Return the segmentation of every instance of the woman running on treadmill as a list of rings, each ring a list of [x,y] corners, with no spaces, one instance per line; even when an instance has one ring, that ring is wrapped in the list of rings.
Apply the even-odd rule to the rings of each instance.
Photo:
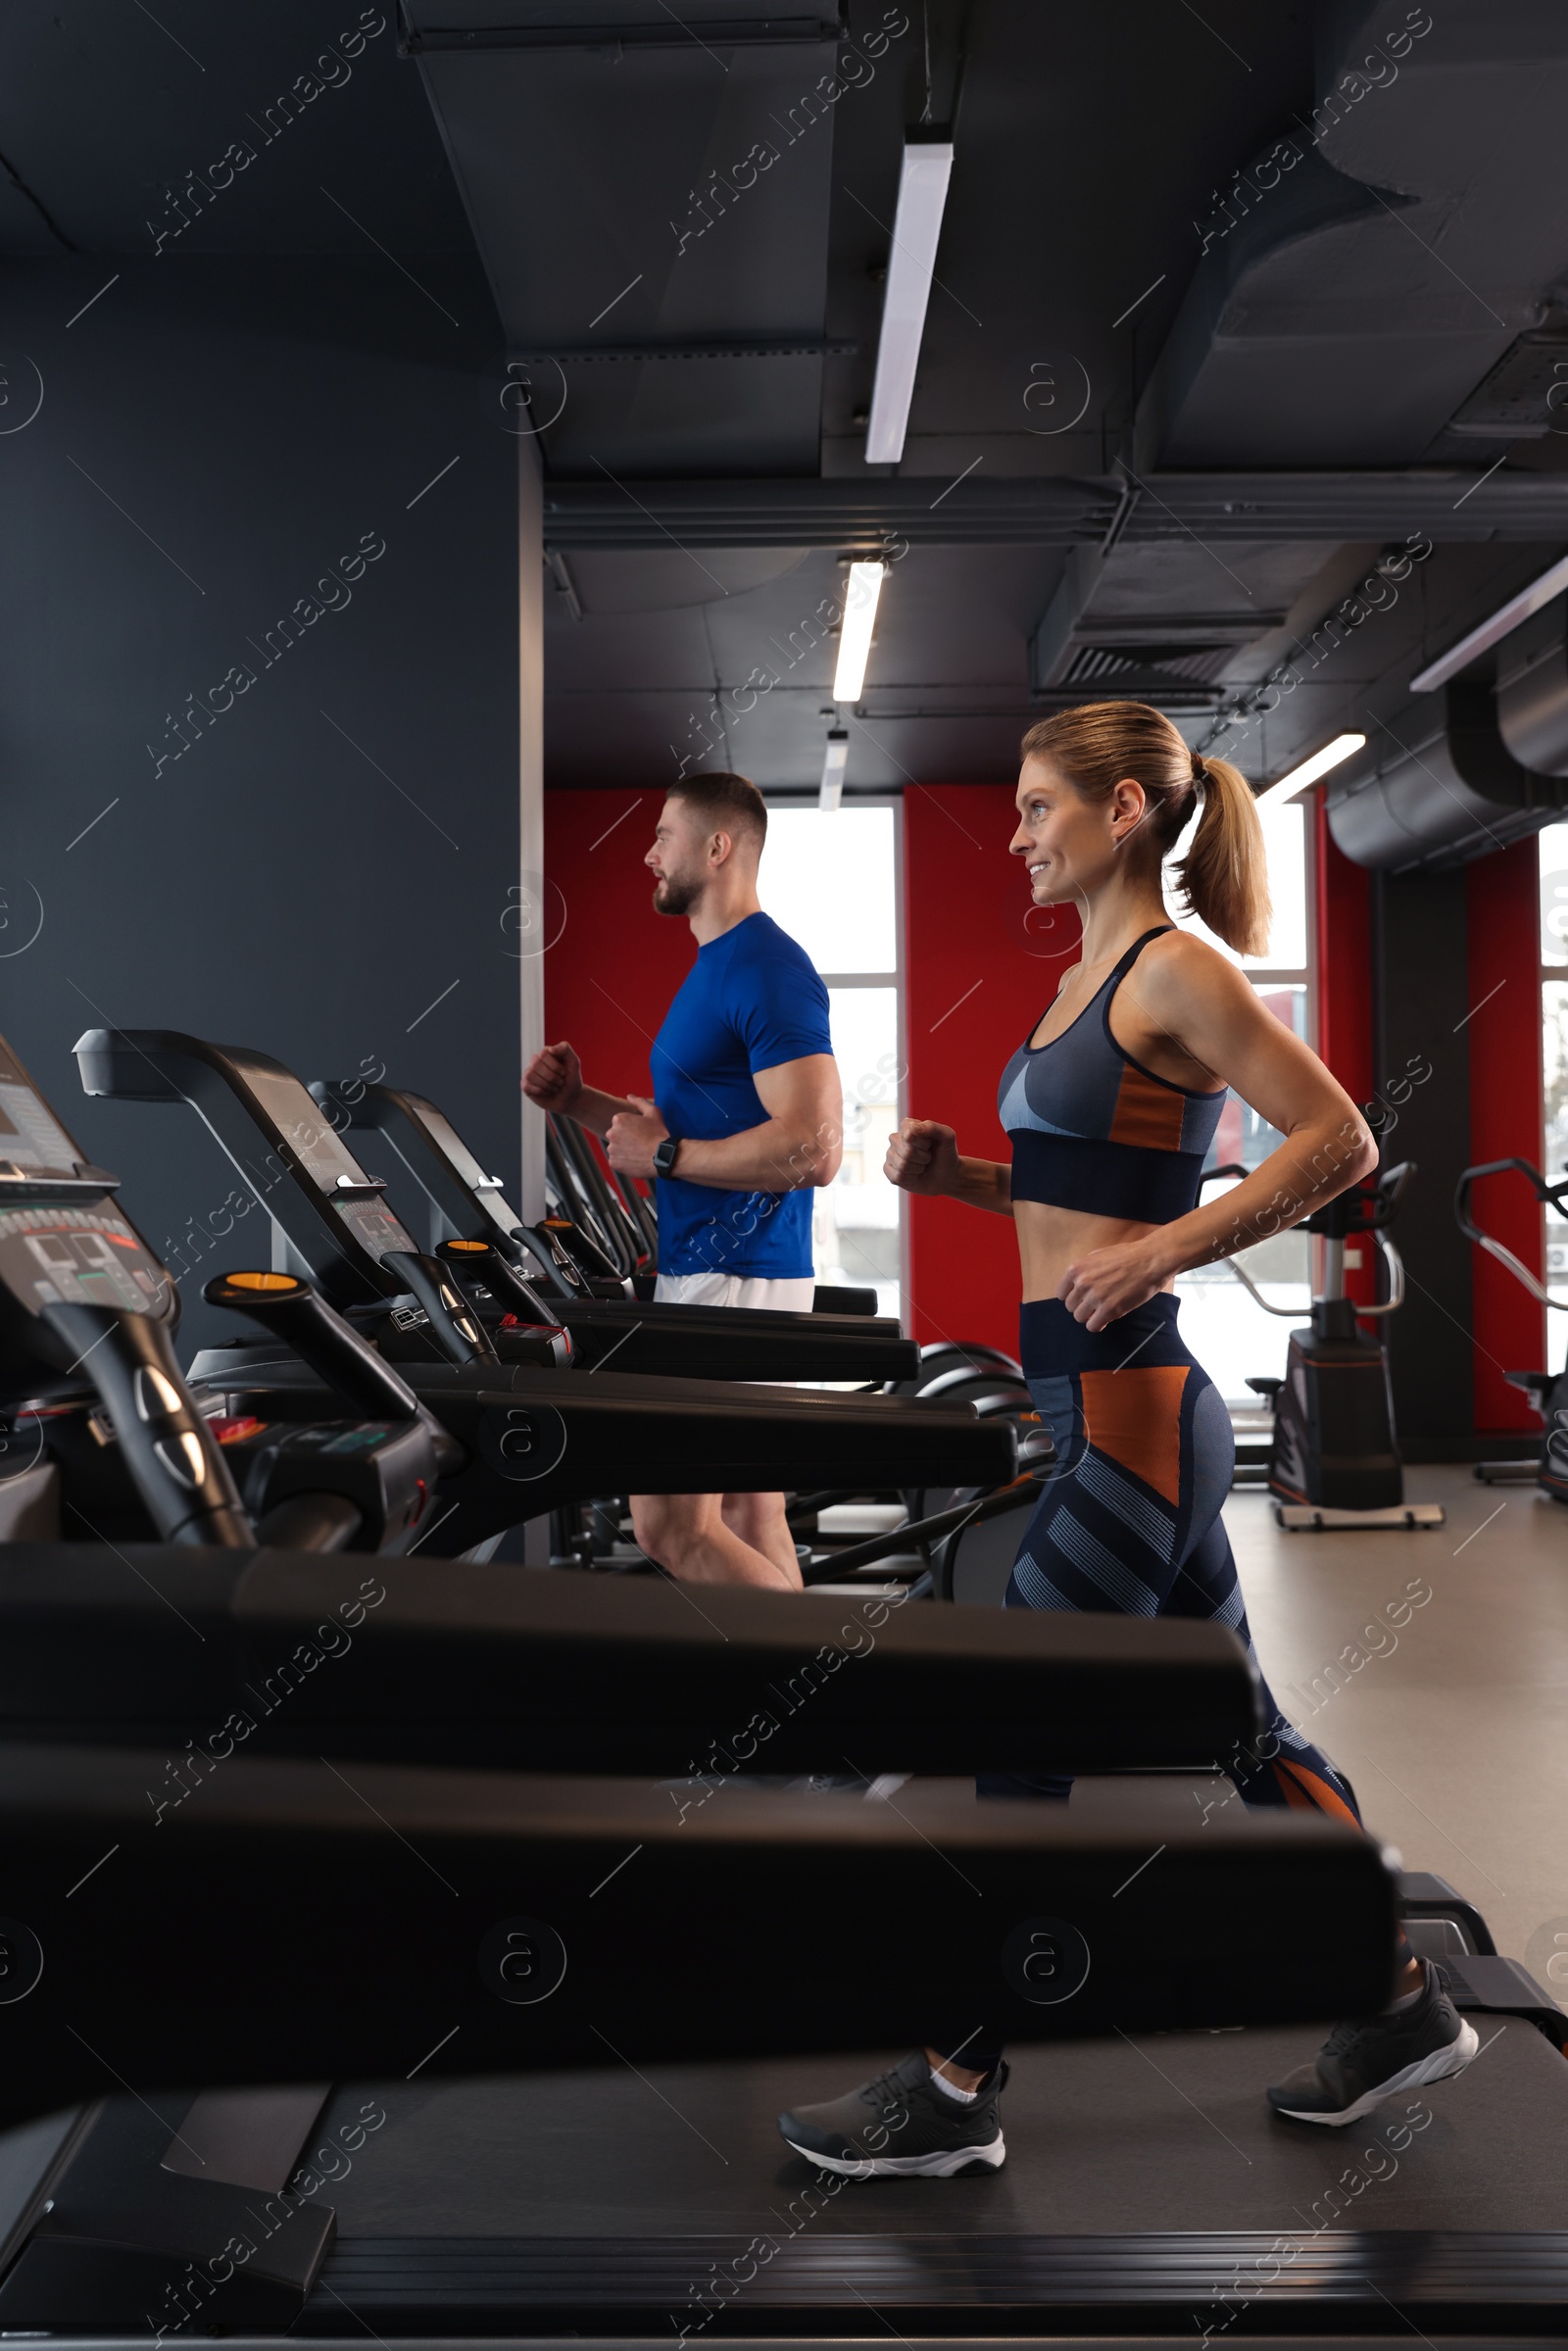
[[[1269,912],[1264,847],[1251,790],[1233,764],[1193,755],[1172,723],[1152,706],[1125,702],[1081,706],[1037,723],[1024,738],[1012,855],[1027,861],[1034,905],[1078,906],[1082,955],[1001,1076],[1000,1115],[1012,1144],[1011,1166],[960,1155],[953,1128],[908,1118],[889,1146],[887,1176],[911,1193],[945,1196],[1015,1220],[1022,1271],[1020,1356],[1033,1400],[1054,1439],[1058,1462],[1030,1520],[1006,1589],[1005,1606],[1220,1619],[1253,1646],[1221,1510],[1232,1480],[1233,1435],[1224,1401],[1179,1337],[1175,1277],[1287,1228],[1376,1168],[1377,1149],[1353,1103],[1310,1050],[1269,1012],[1241,969],[1172,922],[1163,899],[1163,860],[1197,809],[1200,819],[1177,877],[1188,904],[1212,933],[1242,955],[1266,948]],[[1005,2158],[998,2102],[1007,2072],[993,2033],[934,2043],[845,2097],[780,2117],[782,2135],[816,2164],[857,2177],[996,2168]],[[1479,2047],[1432,1963],[1416,1959],[1401,1932],[1393,2006],[1336,2028],[1317,2059],[1266,2092],[1276,2113],[1309,2123],[1348,2125],[1396,2092],[1461,2072]],[[1319,1810],[1360,1824],[1350,1786],[1280,1711],[1264,1684],[1265,1734],[1222,1764],[1247,1805]],[[1284,1136],[1279,1149],[1229,1193],[1199,1206],[1200,1177],[1229,1088]],[[1070,1773],[982,1779],[981,1794],[1067,1798]]]

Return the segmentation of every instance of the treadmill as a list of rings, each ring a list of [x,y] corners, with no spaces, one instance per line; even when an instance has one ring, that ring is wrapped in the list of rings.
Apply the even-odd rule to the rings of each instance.
[[[889,1382],[911,1379],[918,1370],[918,1352],[894,1319],[814,1309],[809,1316],[769,1309],[710,1308],[645,1299],[610,1299],[582,1260],[584,1235],[573,1219],[547,1216],[541,1226],[529,1226],[506,1200],[502,1180],[487,1174],[447,1114],[425,1097],[390,1086],[354,1080],[311,1083],[311,1097],[340,1132],[353,1132],[363,1151],[382,1161],[423,1203],[431,1250],[440,1253],[464,1287],[484,1282],[488,1250],[513,1263],[523,1250],[532,1259],[539,1290],[522,1319],[560,1319],[571,1333],[574,1357],[593,1362],[624,1345],[632,1327],[652,1333],[649,1347],[667,1368],[697,1370],[707,1358],[700,1335],[727,1332],[732,1323],[800,1362],[832,1361],[834,1370],[800,1377],[852,1377],[854,1366],[887,1364],[879,1376]],[[575,1174],[585,1188],[590,1174],[609,1191],[579,1129],[565,1161],[567,1121],[559,1136],[553,1121],[550,1142],[558,1191]],[[858,1341],[853,1355],[826,1351],[828,1335]],[[600,1224],[609,1224],[613,1201],[600,1207]]]
[[[855,1316],[678,1306],[564,1294],[547,1302],[520,1270],[525,1249],[550,1276],[569,1261],[505,1205],[497,1179],[486,1178],[438,1112],[422,1106],[468,1171],[460,1195],[454,1178],[444,1185],[462,1228],[422,1251],[391,1209],[384,1179],[366,1173],[340,1132],[361,1115],[344,1087],[318,1102],[292,1072],[267,1055],[168,1030],[86,1031],[74,1049],[86,1093],[122,1101],[188,1102],[207,1124],[282,1237],[282,1269],[309,1276],[346,1312],[382,1309],[377,1344],[398,1356],[429,1355],[432,1335],[452,1354],[451,1318],[471,1319],[471,1301],[451,1296],[454,1273],[491,1293],[496,1347],[507,1357],[514,1331],[540,1326],[569,1331],[572,1363],[587,1371],[614,1359],[616,1370],[740,1380],[826,1380],[881,1385],[915,1372],[919,1351],[890,1321]],[[435,1168],[417,1175],[428,1204]]]
[[[950,2306],[978,2307],[991,2332],[1009,2278],[1004,2245],[828,2241],[750,2098],[782,2060],[926,2030],[933,1984],[1023,2044],[1111,2034],[1175,2036],[1373,2002],[1387,1987],[1396,1886],[1378,1847],[1342,1822],[1292,1814],[1164,1822],[1145,1801],[1097,1820],[1058,1806],[989,1804],[932,1781],[886,1804],[691,1777],[693,1724],[755,1725],[804,1644],[832,1642],[844,1604],[717,1592],[712,1625],[695,1623],[679,1592],[455,1567],[434,1586],[416,1566],[261,1553],[203,1578],[196,1555],[142,1547],[136,1580],[72,1547],[0,1553],[0,1873],[7,1890],[0,1947],[0,2323],[5,2334],[129,2339],[180,2329],[255,2336],[658,2336],[700,2326],[713,2278],[726,2289],[737,2224],[773,2268],[743,2331],[851,2332],[955,2329]],[[795,1762],[827,1763],[850,1734],[871,1766],[1051,1763],[1106,1752],[1113,1688],[1137,1693],[1128,1752],[1147,1762],[1256,1736],[1258,1688],[1249,1658],[1225,1627],[1061,1618],[1013,1627],[994,1612],[910,1613],[778,1728]],[[543,2179],[576,2171],[626,2081],[644,2103],[639,2134],[598,2143],[600,2212],[637,2169],[657,2201],[647,2220],[564,2241]],[[514,1766],[546,1730],[579,1777],[434,1765],[420,1742],[483,1720],[513,1736]],[[282,1695],[242,1746],[232,1727],[328,1620],[353,1628],[353,1646]],[[640,1763],[683,1776],[663,1786],[614,1777],[625,1697]],[[663,2137],[693,2130],[723,2208]],[[689,2068],[672,2108],[654,2069]],[[663,2233],[669,2192],[690,2198],[673,2238]],[[194,1644],[170,1602],[196,1609]]]
[[[584,1371],[543,1366],[564,1343],[533,1327],[508,1333],[510,1361],[499,1361],[477,1317],[437,1261],[423,1255],[293,1073],[260,1054],[230,1051],[172,1032],[93,1032],[76,1048],[88,1093],[195,1104],[272,1224],[274,1272],[217,1277],[205,1294],[262,1325],[262,1334],[199,1352],[188,1375],[216,1415],[230,1423],[327,1418],[347,1406],[362,1418],[434,1417],[453,1445],[417,1545],[424,1556],[456,1556],[560,1505],[618,1493],[905,1487],[937,1476],[983,1491],[1006,1485],[1017,1468],[1015,1432],[962,1408],[906,1398],[661,1377],[591,1365]],[[760,1315],[756,1320],[808,1325],[818,1364],[856,1357],[862,1337],[819,1330],[834,1317]],[[768,1360],[769,1339],[741,1336],[754,1368]]]
[[[1169,1782],[1134,1775],[1070,1805],[978,1804],[937,1780],[877,1804],[692,1776],[690,1722],[753,1723],[760,1675],[776,1692],[790,1623],[811,1639],[844,1608],[715,1592],[716,1641],[668,1590],[522,1578],[522,1604],[569,1602],[571,1619],[486,1617],[480,1593],[519,1591],[487,1569],[455,1564],[448,1620],[412,1564],[389,1562],[352,1651],[299,1688],[317,1756],[214,1750],[222,1674],[261,1674],[346,1599],[358,1562],[274,1555],[220,1563],[227,1589],[194,1592],[195,1557],[145,1547],[103,1621],[103,1553],[0,1553],[0,1873],[6,1886],[0,2044],[0,2318],[6,2333],[128,2345],[179,2329],[245,2341],[778,2343],[1203,2341],[1233,2329],[1298,2342],[1517,2341],[1562,2331],[1568,2281],[1561,2219],[1568,2067],[1523,2006],[1494,2012],[1470,2073],[1343,2134],[1270,2123],[1257,2084],[1315,2046],[1323,2015],[1385,1995],[1395,1909],[1450,1954],[1481,1923],[1441,1881],[1396,1880],[1373,1842],[1324,1816],[1177,1808]],[[850,1727],[868,1766],[1103,1756],[1110,1688],[1132,1671],[1131,1754],[1169,1765],[1256,1735],[1256,1690],[1240,1644],[1217,1625],[909,1613],[792,1721],[793,1760],[825,1759]],[[772,2112],[876,2067],[852,2049],[920,2040],[936,1982],[958,1986],[1010,2036],[1009,2165],[982,2180],[840,2182],[787,2153]],[[538,1677],[577,1773],[626,1692],[640,1693],[637,1761],[681,1775],[665,1786],[554,1777],[365,1757],[378,1679],[386,1724],[412,1723],[397,1670],[435,1632],[425,1701],[458,1722],[467,1676],[501,1638],[545,1642]],[[210,1772],[179,1748],[186,1798],[163,1817],[146,1800],[183,1725],[200,1723]],[[945,1640],[959,1643],[958,1712],[930,1702]],[[1017,1929],[1069,1988],[1007,1972]],[[183,1637],[156,1586],[198,1601],[205,1646]],[[86,1745],[107,1700],[117,1745]]]
[[[0,1542],[73,1535],[111,1543],[154,1535],[180,1545],[245,1547],[260,1539],[308,1548],[404,1550],[419,1541],[441,1470],[458,1458],[451,1440],[401,1381],[346,1329],[325,1336],[366,1356],[366,1370],[344,1419],[342,1395],[319,1396],[321,1410],[238,1418],[202,1411],[180,1373],[172,1343],[179,1313],[178,1287],[119,1204],[117,1177],[87,1162],[9,1045],[0,1043],[0,1412],[6,1474],[0,1480]]]

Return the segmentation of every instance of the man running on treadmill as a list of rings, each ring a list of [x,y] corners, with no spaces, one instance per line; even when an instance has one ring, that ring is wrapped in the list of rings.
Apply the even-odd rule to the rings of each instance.
[[[668,795],[645,862],[656,877],[655,909],[689,921],[699,952],[652,1048],[653,1097],[616,1097],[585,1083],[576,1052],[564,1041],[535,1055],[522,1081],[527,1097],[548,1112],[573,1117],[604,1137],[612,1166],[623,1177],[658,1181],[659,1300],[810,1311],[813,1292],[809,1191],[834,1180],[842,1155],[842,1094],[830,1040],[827,990],[805,953],[760,907],[756,882],[766,830],[766,807],[755,784],[735,774],[687,776]],[[800,1590],[802,1580],[781,1494],[632,1495],[633,1530],[646,1554],[679,1580]]]

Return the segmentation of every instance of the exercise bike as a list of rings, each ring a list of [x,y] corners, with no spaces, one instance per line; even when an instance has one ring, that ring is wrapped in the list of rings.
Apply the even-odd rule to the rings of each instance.
[[[1489,1485],[1536,1483],[1554,1499],[1568,1502],[1568,1372],[1509,1370],[1504,1379],[1525,1394],[1544,1423],[1541,1452],[1535,1459],[1477,1462],[1474,1466],[1474,1478]],[[1561,1217],[1568,1216],[1568,1175],[1553,1187],[1532,1163],[1516,1157],[1471,1166],[1461,1172],[1455,1191],[1455,1215],[1461,1231],[1510,1273],[1534,1298],[1550,1310],[1568,1311],[1568,1301],[1552,1296],[1544,1285],[1504,1244],[1488,1234],[1476,1223],[1469,1206],[1474,1184],[1485,1176],[1513,1172],[1524,1175],[1539,1201]]]
[[[1405,1500],[1385,1346],[1359,1333],[1358,1318],[1381,1318],[1401,1306],[1405,1288],[1402,1262],[1388,1230],[1416,1168],[1407,1160],[1339,1194],[1296,1227],[1324,1241],[1324,1289],[1311,1299],[1309,1327],[1292,1330],[1285,1376],[1249,1378],[1248,1385],[1273,1413],[1266,1478],[1278,1523],[1286,1532],[1431,1528],[1445,1524],[1443,1505]],[[1377,1304],[1358,1303],[1346,1293],[1346,1242],[1364,1234],[1372,1236],[1389,1268],[1389,1297]],[[1270,1303],[1235,1257],[1229,1267],[1262,1310],[1273,1316],[1293,1316],[1298,1309]],[[1250,1172],[1235,1163],[1203,1171],[1205,1182]]]

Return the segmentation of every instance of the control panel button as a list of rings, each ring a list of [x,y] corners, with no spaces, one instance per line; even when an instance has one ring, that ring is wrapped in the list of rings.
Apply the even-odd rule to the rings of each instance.
[[[187,1432],[157,1441],[154,1448],[158,1457],[173,1477],[188,1491],[196,1491],[202,1483],[205,1467],[204,1454],[199,1441],[194,1434]]]
[[[172,1418],[180,1412],[184,1400],[172,1382],[160,1370],[151,1366],[140,1366],[135,1373],[134,1392],[138,1416],[145,1422]]]

